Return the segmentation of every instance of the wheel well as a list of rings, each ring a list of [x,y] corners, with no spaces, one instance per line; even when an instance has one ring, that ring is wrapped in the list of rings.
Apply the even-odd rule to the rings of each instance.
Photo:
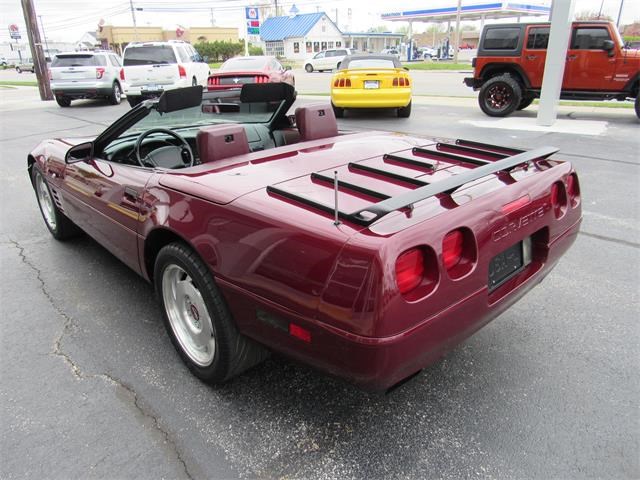
[[[481,76],[483,83],[491,78],[499,75],[508,74],[518,81],[523,88],[528,88],[529,84],[528,80],[524,74],[515,67],[508,67],[504,65],[488,65],[482,70]]]
[[[27,158],[27,167],[29,175],[29,178],[32,179],[32,173],[33,165],[34,165],[36,161],[34,157],[33,157],[30,153]],[[33,182],[33,180],[30,181]]]
[[[152,231],[145,240],[144,249],[144,265],[146,273],[150,281],[153,283],[154,267],[156,258],[160,250],[165,246],[171,243],[180,242],[189,245],[184,239],[174,232],[163,228],[159,228]]]

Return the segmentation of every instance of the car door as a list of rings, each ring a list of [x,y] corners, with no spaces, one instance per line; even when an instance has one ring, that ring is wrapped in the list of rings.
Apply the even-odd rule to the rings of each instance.
[[[541,88],[545,64],[550,27],[546,26],[529,26],[526,35],[526,40],[522,55],[522,65],[529,79],[532,88],[537,89]]]
[[[612,88],[612,82],[615,71],[615,56],[610,57],[603,47],[605,40],[612,40],[606,26],[574,26],[567,55],[563,86],[563,90],[581,90],[585,91],[604,90]]]
[[[146,211],[141,208],[141,199],[146,185],[154,169],[121,164],[96,158],[90,160],[69,164],[65,167],[62,184],[69,216],[95,239],[123,262],[136,271],[140,271],[137,246],[137,234],[139,225],[145,219]]]

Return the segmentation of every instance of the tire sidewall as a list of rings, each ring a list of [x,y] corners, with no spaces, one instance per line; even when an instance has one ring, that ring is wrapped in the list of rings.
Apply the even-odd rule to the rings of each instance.
[[[214,284],[213,279],[204,263],[186,245],[174,243],[166,246],[159,253],[156,259],[154,270],[154,283],[157,296],[161,305],[164,325],[172,343],[183,361],[192,372],[199,378],[208,382],[220,382],[225,380],[230,369],[228,352],[226,346],[228,342],[229,314],[220,294]],[[164,272],[168,266],[174,264],[179,266],[191,277],[204,299],[208,313],[212,321],[212,327],[215,339],[215,353],[212,363],[205,367],[196,364],[184,351],[174,332],[166,311],[162,289],[162,283]]]
[[[522,100],[522,89],[518,83],[510,75],[499,75],[488,80],[482,87],[478,98],[480,106],[483,112],[489,116],[496,117],[504,117],[514,112],[518,107]],[[501,109],[495,109],[488,105],[488,93],[491,88],[500,84],[501,84],[507,87],[511,90],[511,99],[510,103]]]
[[[640,119],[640,91],[635,98],[634,107],[637,118]]]
[[[57,239],[61,238],[61,234],[60,227],[63,220],[62,215],[53,201],[54,214],[56,223],[56,227],[52,228],[47,221],[41,203],[37,190],[36,180],[41,176],[52,200],[54,199],[50,186],[45,176],[37,163],[32,166],[31,176],[32,184],[35,192],[39,210],[44,221],[45,225],[53,237]]]
[[[313,71],[314,70],[312,65],[310,64],[306,64],[305,67],[305,71],[308,73],[312,73]]]
[[[112,89],[112,93],[110,99],[110,100],[113,105],[117,105],[121,103],[122,97],[122,90],[118,82],[116,80],[113,84]],[[117,94],[117,89],[119,92],[119,97]]]

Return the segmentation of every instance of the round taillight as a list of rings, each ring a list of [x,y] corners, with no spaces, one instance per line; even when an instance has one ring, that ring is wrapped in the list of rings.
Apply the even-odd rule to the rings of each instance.
[[[462,257],[463,247],[463,233],[459,230],[454,230],[446,235],[443,240],[443,249],[442,251],[444,267],[449,270],[456,266],[460,261]]]
[[[456,280],[465,276],[472,270],[477,260],[477,247],[474,235],[469,228],[464,227],[451,231],[444,236],[442,244],[442,261],[448,275],[451,279]]]
[[[404,295],[415,289],[422,281],[425,269],[424,263],[425,263],[424,255],[421,249],[415,248],[402,253],[397,259],[395,268],[396,278],[396,282],[401,293]]]
[[[568,200],[567,199],[567,193],[565,189],[564,184],[560,182],[557,182],[552,185],[550,193],[550,200],[552,207],[554,211],[554,214],[557,219],[561,218],[565,213],[567,209]]]
[[[576,173],[572,173],[567,177],[566,184],[566,188],[569,198],[572,207],[576,207],[580,201],[580,188],[578,178]]]

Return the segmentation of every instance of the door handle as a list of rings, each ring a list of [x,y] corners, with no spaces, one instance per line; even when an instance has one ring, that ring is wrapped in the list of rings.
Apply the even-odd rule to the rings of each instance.
[[[568,55],[567,57],[567,61],[571,61],[576,59],[577,57],[577,55]]]
[[[124,190],[124,199],[133,203],[135,203],[139,200],[139,195],[138,191],[130,187],[125,187]]]

